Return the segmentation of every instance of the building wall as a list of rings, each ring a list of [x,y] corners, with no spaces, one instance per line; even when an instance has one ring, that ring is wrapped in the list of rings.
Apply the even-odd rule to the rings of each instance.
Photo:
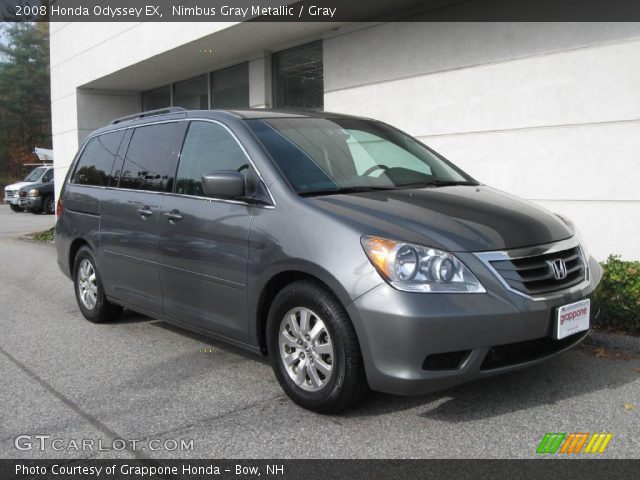
[[[576,221],[595,257],[602,259],[614,252],[629,258],[640,259],[640,168],[636,165],[640,144],[640,23],[410,23],[338,25],[334,24],[114,23],[52,23],[51,42],[52,111],[57,189],[81,141],[89,132],[116,117],[140,111],[140,90],[191,77],[222,65],[249,60],[250,105],[257,107],[268,106],[271,86],[269,52],[323,37],[324,44],[325,110],[380,118],[415,135],[485,183],[539,203]],[[215,45],[224,58],[205,61],[194,57],[199,45]]]
[[[62,185],[64,177],[81,141],[88,133],[115,118],[140,111],[140,92],[85,89],[81,87],[93,81],[122,70],[129,66],[155,57],[167,51],[229,27],[235,24],[202,22],[180,23],[80,22],[61,23],[55,22],[51,24],[50,37],[51,91],[53,145],[55,161],[56,196]]]
[[[601,260],[613,252],[634,259],[640,258],[640,173],[639,163],[640,141],[640,24],[620,23],[611,24],[397,23],[376,25],[354,25],[337,31],[324,41],[325,110],[380,118],[416,136],[484,183],[534,201],[575,221],[592,253]]]

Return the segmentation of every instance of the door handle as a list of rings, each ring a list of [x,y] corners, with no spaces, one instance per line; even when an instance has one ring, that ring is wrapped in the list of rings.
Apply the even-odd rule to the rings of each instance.
[[[142,219],[146,221],[147,217],[151,216],[153,213],[149,206],[144,206],[144,207],[137,209],[137,211],[141,216]]]
[[[163,215],[169,220],[169,222],[173,224],[183,219],[178,210],[172,210],[174,211],[164,213]]]

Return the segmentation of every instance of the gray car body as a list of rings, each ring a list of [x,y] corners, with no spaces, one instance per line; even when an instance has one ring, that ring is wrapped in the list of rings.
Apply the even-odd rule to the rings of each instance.
[[[107,297],[118,304],[254,351],[266,353],[265,328],[269,302],[283,285],[300,278],[313,278],[331,290],[347,310],[358,336],[369,386],[375,390],[399,394],[419,394],[536,363],[578,344],[585,335],[543,357],[487,371],[480,367],[490,347],[549,337],[553,326],[553,311],[559,306],[590,297],[602,274],[593,257],[588,259],[589,277],[578,286],[534,299],[510,290],[482,259],[482,251],[531,254],[578,243],[572,227],[555,215],[535,205],[486,186],[459,186],[323,196],[306,198],[296,194],[243,119],[276,116],[309,115],[248,110],[244,111],[193,111],[160,115],[107,126],[89,136],[159,122],[201,120],[218,122],[228,128],[243,147],[269,193],[271,205],[71,184],[67,175],[62,193],[64,209],[56,225],[57,260],[63,272],[71,278],[74,254],[83,244],[92,248]],[[393,288],[375,270],[361,246],[362,235],[375,235],[451,251],[468,266],[488,291],[482,294],[410,293]],[[423,360],[429,355],[464,350],[471,351],[460,368],[443,371],[423,370]],[[164,214],[178,208],[184,219],[173,225]],[[153,214],[144,221],[137,209],[148,206]],[[329,119],[333,114],[316,114]]]

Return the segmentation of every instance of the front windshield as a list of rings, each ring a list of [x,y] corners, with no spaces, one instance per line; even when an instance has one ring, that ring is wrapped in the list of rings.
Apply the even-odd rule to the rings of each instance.
[[[46,169],[46,167],[39,167],[35,169],[23,180],[26,182],[34,182],[38,180],[42,175]]]
[[[380,122],[345,118],[271,118],[267,119],[251,119],[246,121],[278,166],[297,192],[304,195],[373,190],[456,184],[477,184],[473,179],[447,161],[408,136]]]

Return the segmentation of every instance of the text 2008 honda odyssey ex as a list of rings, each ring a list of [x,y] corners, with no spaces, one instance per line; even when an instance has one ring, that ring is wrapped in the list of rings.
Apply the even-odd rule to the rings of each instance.
[[[588,255],[570,222],[535,205],[481,184],[433,151],[396,129],[378,121],[326,113],[318,114],[265,111],[188,111],[172,108],[117,120],[87,137],[70,169],[58,205],[56,240],[59,266],[74,282],[78,305],[86,319],[98,323],[116,318],[123,306],[270,356],[280,386],[298,404],[320,412],[337,412],[357,403],[370,389],[399,394],[417,394],[537,363],[578,344],[585,337],[596,308],[589,299],[601,276],[600,266]]]

